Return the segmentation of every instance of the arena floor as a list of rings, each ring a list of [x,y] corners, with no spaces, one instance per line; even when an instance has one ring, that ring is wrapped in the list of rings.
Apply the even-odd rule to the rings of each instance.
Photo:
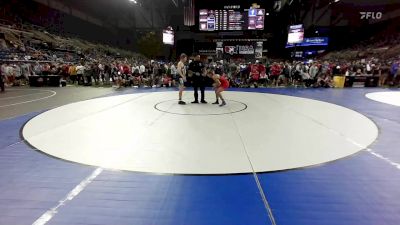
[[[0,95],[0,194],[0,224],[105,225],[113,224],[174,225],[226,225],[359,225],[398,225],[400,221],[400,138],[400,91],[387,89],[233,89],[225,93],[229,106],[221,108],[212,104],[179,106],[175,100],[177,93],[174,89],[125,89],[68,87],[51,89],[14,88]],[[212,92],[207,92],[207,101],[215,101]],[[188,102],[192,95],[189,89],[184,96]]]

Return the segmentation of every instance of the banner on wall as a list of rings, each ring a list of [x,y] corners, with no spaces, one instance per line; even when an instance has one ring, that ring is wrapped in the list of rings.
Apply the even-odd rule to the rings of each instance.
[[[216,55],[217,59],[223,59],[223,57],[224,49],[222,48],[217,48],[216,51]]]
[[[223,47],[223,42],[216,42],[216,58],[219,59],[223,59],[224,48]]]
[[[245,43],[241,43],[229,44],[221,41],[217,41],[219,42],[216,42],[216,51],[215,51],[217,60],[218,59],[223,59],[225,55],[229,55],[233,56],[235,55],[250,56],[255,56],[255,58],[262,58],[263,56],[263,41],[259,41],[251,43],[252,44]]]
[[[244,55],[253,55],[255,52],[254,47],[251,45],[247,45],[241,46],[243,45],[238,45],[238,48],[237,46],[239,54]]]
[[[263,42],[258,42],[256,43],[255,54],[255,58],[258,59],[262,58],[263,56]]]
[[[237,47],[235,46],[225,46],[224,49],[225,49],[225,53],[232,55],[237,54]]]
[[[302,42],[295,45],[296,44],[288,44],[287,43],[286,48],[292,48],[296,46],[298,47],[317,46],[328,46],[329,38],[327,37],[311,37],[309,38],[305,38]]]
[[[201,55],[210,55],[212,56],[216,55],[216,50],[201,49],[197,52]]]

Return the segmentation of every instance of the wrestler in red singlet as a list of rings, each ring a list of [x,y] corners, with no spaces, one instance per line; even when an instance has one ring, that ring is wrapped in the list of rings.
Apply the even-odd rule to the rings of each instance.
[[[213,86],[215,90],[216,98],[216,102],[212,104],[219,104],[219,99],[221,99],[222,100],[221,107],[226,105],[226,102],[222,95],[222,92],[229,87],[229,82],[226,78],[225,76],[221,76],[215,73],[215,72],[211,70],[207,73],[209,77],[213,79],[214,83]]]
[[[220,76],[219,80],[221,84],[220,87],[222,87],[224,90],[230,87],[228,86],[230,85],[228,80],[227,80],[225,76]]]

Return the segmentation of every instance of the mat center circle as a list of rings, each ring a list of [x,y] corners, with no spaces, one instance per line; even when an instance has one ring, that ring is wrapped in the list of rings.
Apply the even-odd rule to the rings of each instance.
[[[236,113],[241,112],[247,109],[247,105],[241,102],[232,100],[227,100],[227,105],[222,107],[217,104],[209,104],[211,103],[205,104],[200,103],[198,104],[192,104],[187,99],[187,105],[179,105],[176,100],[169,100],[160,102],[155,105],[154,108],[159,111],[171,114],[182,115],[203,116],[218,115],[222,115]]]

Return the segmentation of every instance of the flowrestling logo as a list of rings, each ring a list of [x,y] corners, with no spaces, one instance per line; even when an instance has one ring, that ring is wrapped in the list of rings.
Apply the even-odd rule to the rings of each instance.
[[[378,20],[382,18],[383,14],[382,12],[360,12],[361,16],[361,19],[365,19],[367,20],[371,19]]]

